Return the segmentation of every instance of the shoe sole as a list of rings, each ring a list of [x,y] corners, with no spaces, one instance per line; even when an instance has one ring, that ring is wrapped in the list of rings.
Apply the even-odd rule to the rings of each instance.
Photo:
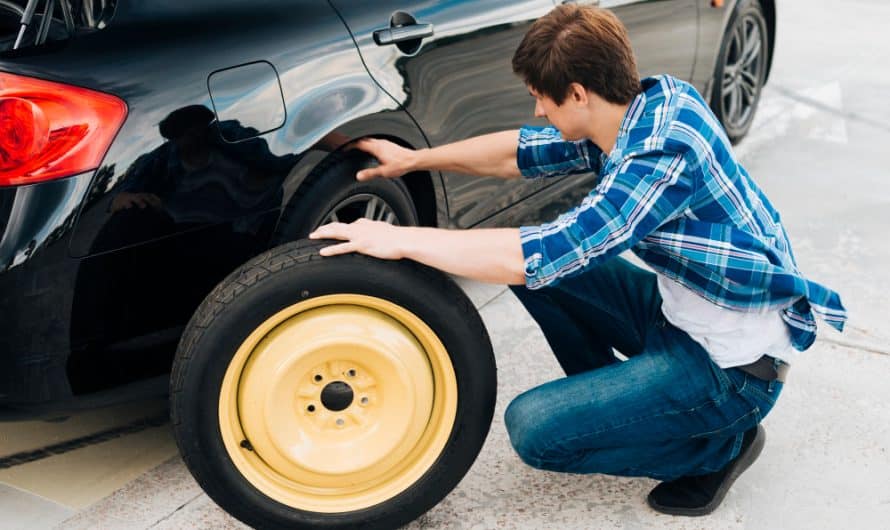
[[[753,464],[760,454],[765,444],[765,429],[758,424],[755,438],[747,449],[734,463],[726,478],[716,492],[714,497],[707,505],[697,508],[688,508],[663,506],[654,501],[651,496],[647,497],[648,505],[655,510],[670,515],[693,516],[702,516],[711,514],[721,503],[729,489],[738,477]]]

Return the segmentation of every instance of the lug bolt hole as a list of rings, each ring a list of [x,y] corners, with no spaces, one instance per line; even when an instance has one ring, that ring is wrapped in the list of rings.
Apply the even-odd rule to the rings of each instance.
[[[323,380],[323,379],[322,375],[318,374],[317,373],[314,377],[314,381],[319,382]]]
[[[336,424],[339,426],[343,426],[345,422],[344,421],[342,418],[338,418],[336,421]]]
[[[369,398],[367,397],[362,397],[360,401],[361,404],[363,405],[367,405],[369,402]]]
[[[315,405],[310,404],[310,405],[307,406],[307,411],[311,413],[315,411],[316,409]]]
[[[352,369],[350,369],[349,371],[348,369],[347,375],[350,377],[355,377],[356,375],[356,370]]]

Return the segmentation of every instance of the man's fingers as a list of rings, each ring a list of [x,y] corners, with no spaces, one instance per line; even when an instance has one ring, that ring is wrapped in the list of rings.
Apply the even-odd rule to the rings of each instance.
[[[351,148],[358,149],[372,155],[379,160],[377,144],[375,139],[371,138],[362,138],[350,144]],[[362,170],[356,173],[356,179],[359,181],[366,181],[382,175],[379,169],[376,167]]]
[[[349,149],[357,149],[363,151],[372,155],[376,157],[379,150],[375,139],[371,138],[363,138],[353,142],[349,144]]]
[[[359,181],[363,181],[370,180],[377,177],[383,176],[382,171],[378,166],[374,168],[369,168],[358,171],[355,178]]]
[[[358,148],[367,152],[375,152],[377,147],[375,138],[370,138],[366,137],[360,139],[356,141],[354,145]]]
[[[346,233],[346,229],[347,225],[343,223],[329,223],[318,228],[307,236],[311,239],[334,239],[343,240],[350,239]]]
[[[328,246],[320,249],[319,254],[322,256],[332,256],[342,254],[350,253],[356,251],[356,246],[351,242],[344,243]]]

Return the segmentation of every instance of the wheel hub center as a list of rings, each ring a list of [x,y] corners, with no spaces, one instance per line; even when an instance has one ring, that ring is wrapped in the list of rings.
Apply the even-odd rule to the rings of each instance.
[[[350,385],[341,381],[335,381],[326,385],[322,391],[321,396],[321,402],[328,410],[335,411],[340,411],[345,409],[352,404],[354,397],[354,393]]]

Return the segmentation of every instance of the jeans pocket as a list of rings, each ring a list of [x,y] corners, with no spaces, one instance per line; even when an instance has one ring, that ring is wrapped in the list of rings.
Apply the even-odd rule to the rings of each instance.
[[[744,390],[745,396],[761,410],[763,416],[765,417],[775,404],[784,386],[782,382],[776,381],[765,381],[753,376]]]

